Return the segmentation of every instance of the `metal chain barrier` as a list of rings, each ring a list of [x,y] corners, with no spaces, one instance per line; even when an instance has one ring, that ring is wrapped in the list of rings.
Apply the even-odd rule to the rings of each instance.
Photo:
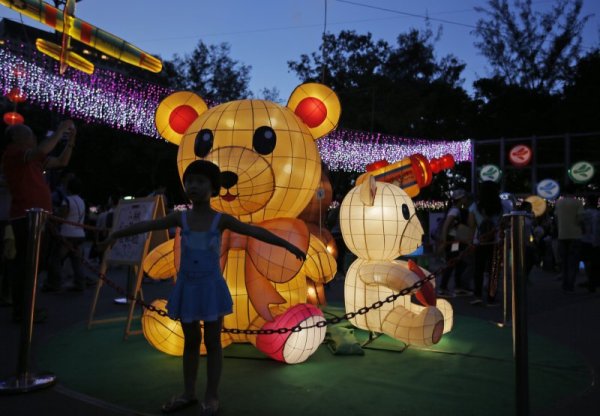
[[[358,315],[366,315],[369,311],[378,309],[387,303],[392,303],[400,297],[408,295],[412,292],[418,290],[430,281],[434,279],[448,269],[455,267],[457,262],[475,249],[475,244],[470,244],[460,255],[448,261],[445,266],[431,273],[424,278],[419,280],[409,287],[403,289],[399,292],[388,296],[384,300],[379,300],[368,306],[363,307],[355,311],[345,313],[344,316],[329,318],[311,325],[305,326],[296,325],[290,328],[266,329],[253,329],[223,328],[221,332],[234,334],[257,335],[261,335],[284,334],[290,332],[298,332],[308,329],[325,327],[329,324],[337,324],[343,321],[352,319]],[[80,254],[76,252],[75,254],[80,257],[83,265],[95,274],[97,274],[99,279],[127,299],[138,303],[143,307],[157,314],[162,317],[167,317],[173,320],[178,320],[169,317],[167,311],[150,304],[127,293],[127,291],[118,285],[109,278]],[[49,219],[55,221],[85,228],[96,231],[110,231],[108,230],[68,221],[50,214]],[[70,251],[75,251],[71,243],[61,236],[58,236]],[[504,239],[504,233],[501,233],[500,238]],[[491,232],[496,233],[496,230],[492,230]],[[493,244],[501,244],[497,242]]]

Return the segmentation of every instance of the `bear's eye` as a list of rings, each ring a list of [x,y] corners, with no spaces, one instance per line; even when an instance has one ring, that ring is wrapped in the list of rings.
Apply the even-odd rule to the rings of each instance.
[[[409,207],[406,205],[408,204],[402,204],[402,214],[405,220],[409,220],[410,216],[410,214]]]
[[[197,134],[195,140],[194,147],[194,151],[195,155],[201,158],[205,157],[211,149],[213,145],[213,133],[208,129],[201,129]]]
[[[276,143],[276,135],[274,130],[270,127],[266,126],[262,126],[255,130],[253,138],[253,147],[259,154],[266,155],[272,153],[275,147]]]

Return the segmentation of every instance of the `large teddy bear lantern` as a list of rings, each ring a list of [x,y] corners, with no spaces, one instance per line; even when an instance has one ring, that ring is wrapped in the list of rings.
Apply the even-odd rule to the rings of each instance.
[[[355,312],[381,301],[383,305],[351,319],[351,323],[361,329],[386,334],[405,343],[420,346],[427,346],[437,343],[445,332],[451,331],[453,319],[453,309],[446,300],[436,299],[433,282],[429,281],[418,290],[397,298],[392,303],[386,302],[386,298],[412,286],[421,279],[425,279],[429,273],[411,261],[395,260],[398,256],[410,254],[420,246],[423,230],[415,212],[413,201],[403,189],[391,183],[376,181],[370,176],[349,192],[342,202],[339,215],[342,234],[347,247],[359,258],[352,263],[346,274],[344,293],[346,312]],[[411,295],[415,295],[419,303],[412,302]]]
[[[307,252],[307,260],[303,263],[281,248],[227,231],[222,236],[221,267],[234,301],[234,312],[224,318],[224,327],[241,330],[234,333],[223,333],[223,345],[233,342],[250,342],[270,357],[288,363],[302,362],[310,356],[324,339],[326,328],[314,325],[325,319],[319,309],[307,303],[307,278],[324,284],[335,276],[335,262],[317,236],[311,235],[305,223],[296,218],[308,204],[318,187],[321,175],[321,161],[315,141],[334,129],[340,117],[340,103],[335,93],[325,85],[310,83],[301,85],[293,91],[286,106],[263,100],[246,99],[225,103],[209,109],[200,97],[190,92],[176,92],[162,101],[156,112],[156,128],[164,138],[179,146],[177,161],[180,177],[191,162],[202,159],[215,163],[221,170],[221,188],[218,196],[211,199],[211,205],[215,210],[232,215],[243,221],[261,225]],[[174,272],[157,261],[177,243],[171,241],[151,252],[143,264],[148,275],[161,278]],[[244,330],[292,328],[297,325],[313,327],[299,331],[270,334],[247,334]],[[146,319],[144,332],[158,331],[161,325],[178,326],[172,322],[152,325],[152,319]],[[158,341],[148,340],[157,348],[164,349],[165,345],[182,340],[167,340],[168,334]],[[163,351],[175,354],[182,353],[180,347],[174,351]],[[154,321],[160,318],[154,314]]]

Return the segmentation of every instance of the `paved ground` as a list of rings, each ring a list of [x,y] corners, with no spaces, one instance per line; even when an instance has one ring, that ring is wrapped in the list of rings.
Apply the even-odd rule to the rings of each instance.
[[[582,354],[586,359],[594,381],[588,390],[569,398],[552,409],[535,414],[535,416],[556,416],[568,413],[582,415],[598,414],[600,407],[600,389],[598,385],[598,376],[600,369],[600,291],[593,294],[579,287],[574,294],[563,294],[555,275],[536,268],[531,273],[528,299],[529,329],[554,340]],[[53,415],[66,414],[70,415],[103,416],[132,414],[109,403],[99,402],[92,398],[80,396],[76,393],[61,386],[60,382],[51,388],[29,393],[0,397],[0,415],[12,416],[48,414]],[[44,347],[44,343],[58,331],[76,324],[81,325],[87,321],[93,292],[91,287],[83,293],[65,292],[48,294],[38,293],[38,306],[48,309],[48,320],[34,326],[31,370],[35,372],[35,352]],[[0,357],[0,379],[5,380],[15,372],[21,326],[11,322],[10,307],[1,307],[0,312]],[[488,320],[500,321],[502,317],[502,307],[490,308],[470,305],[468,296],[451,299],[456,314],[479,317]],[[106,286],[101,292],[97,316],[118,312],[125,314],[126,306],[114,304],[113,299],[120,296],[112,289]],[[154,299],[153,293],[165,294],[168,283],[144,283],[143,289],[146,299]],[[343,276],[339,275],[327,288],[329,299],[340,299],[343,286]],[[127,279],[128,268],[123,266],[109,270],[109,277],[124,286]],[[578,281],[584,281],[581,275]]]

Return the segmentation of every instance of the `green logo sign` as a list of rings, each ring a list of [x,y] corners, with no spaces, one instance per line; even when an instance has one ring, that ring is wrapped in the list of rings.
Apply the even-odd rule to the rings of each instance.
[[[486,165],[482,166],[479,176],[482,181],[490,181],[499,182],[500,179],[502,175],[501,171],[497,166],[489,164],[491,165]]]
[[[579,184],[584,183],[590,180],[593,176],[595,171],[594,166],[590,163],[586,161],[579,161],[572,165],[568,172],[570,179],[574,182]]]

